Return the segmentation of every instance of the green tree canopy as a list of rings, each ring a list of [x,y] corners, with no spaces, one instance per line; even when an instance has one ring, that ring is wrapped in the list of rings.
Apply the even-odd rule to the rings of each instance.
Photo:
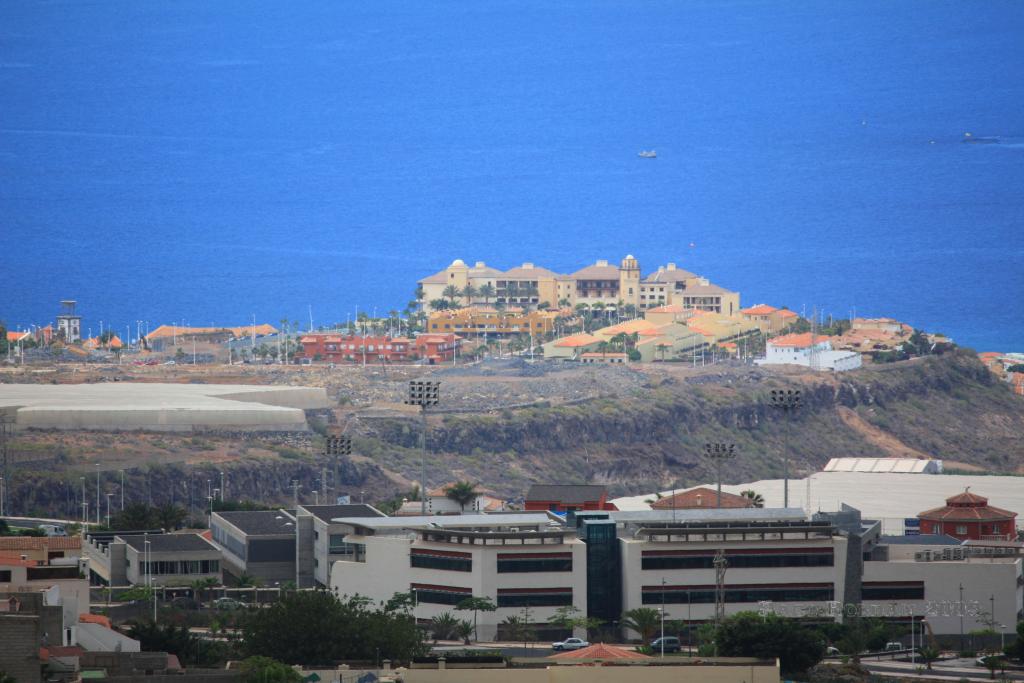
[[[378,656],[404,663],[426,651],[422,632],[408,612],[387,610],[382,606],[374,608],[368,599],[360,597],[347,597],[340,599],[327,592],[315,591],[296,591],[289,593],[270,607],[256,611],[248,616],[243,626],[243,649],[247,654],[267,656],[288,664],[330,664],[343,659],[375,660]],[[310,634],[330,634],[330,637],[314,637]]]
[[[304,680],[300,673],[291,667],[271,658],[263,656],[251,656],[242,661],[240,666],[242,683],[300,683]]]
[[[719,656],[738,656],[770,659],[778,657],[782,671],[789,674],[805,672],[820,661],[824,654],[824,643],[819,634],[810,628],[802,626],[796,621],[775,615],[762,616],[755,612],[742,612],[726,618],[714,634]]]
[[[181,527],[187,519],[187,511],[183,508],[168,504],[160,507],[151,506],[141,503],[127,504],[123,510],[111,516],[111,528],[124,531],[134,530],[157,529],[175,530]]]
[[[646,644],[652,639],[654,634],[660,629],[661,621],[661,615],[658,609],[641,607],[623,613],[621,623],[623,627],[630,629],[639,633],[642,641]]]
[[[479,494],[474,483],[467,481],[458,481],[444,489],[445,495],[448,498],[459,504],[462,511],[465,511],[465,505],[473,501]]]

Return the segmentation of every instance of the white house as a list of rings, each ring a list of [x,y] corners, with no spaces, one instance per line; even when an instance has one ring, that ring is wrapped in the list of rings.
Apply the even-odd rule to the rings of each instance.
[[[769,340],[766,345],[766,357],[755,362],[760,365],[777,365],[782,364],[799,365],[818,370],[828,370],[839,372],[856,369],[862,366],[861,354],[853,351],[834,351],[828,338],[814,336],[810,333],[785,335]]]

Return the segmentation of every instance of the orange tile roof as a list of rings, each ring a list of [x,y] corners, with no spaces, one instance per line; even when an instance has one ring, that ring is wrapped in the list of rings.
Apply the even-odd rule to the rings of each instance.
[[[553,346],[565,348],[575,348],[582,347],[599,343],[601,339],[589,334],[576,334],[556,341]]]
[[[812,344],[812,335],[809,331],[808,333],[794,334],[785,335],[768,340],[767,344],[778,347],[809,348]],[[814,337],[813,343],[820,343],[828,340],[828,336],[819,334]]]
[[[15,554],[0,553],[0,566],[10,567],[14,566],[29,567],[35,567],[39,565],[39,562],[35,560],[21,559],[21,557]]]
[[[175,337],[173,336],[203,335],[229,332],[233,337],[240,338],[250,336],[253,332],[253,326],[221,327],[186,327],[170,325],[162,325],[146,335],[146,340],[154,340]],[[262,336],[278,333],[277,329],[268,324],[255,325],[255,335]]]
[[[601,357],[614,358],[627,357],[627,353],[617,352],[609,352],[605,353],[595,352],[590,352],[582,354],[582,358],[603,358]]]
[[[0,538],[0,551],[11,550],[77,550],[81,549],[81,538],[77,536],[30,537],[26,536],[5,536]]]
[[[598,643],[582,649],[563,652],[553,655],[548,659],[565,660],[642,660],[651,659],[651,657],[632,650],[607,645],[603,643]]]
[[[16,342],[29,337],[31,333],[28,331],[23,332],[11,331],[6,331],[6,338],[8,342]]]
[[[780,309],[776,312],[779,316],[785,318],[798,317],[795,312],[787,309]]]
[[[741,313],[749,315],[768,315],[780,310],[774,307],[764,304],[760,304],[746,309],[741,309]]]
[[[656,313],[682,313],[693,310],[678,304],[669,304],[647,309],[647,312]]]
[[[112,628],[111,620],[106,616],[98,614],[91,614],[88,613],[79,615],[79,623],[90,623],[99,624],[109,629]]]

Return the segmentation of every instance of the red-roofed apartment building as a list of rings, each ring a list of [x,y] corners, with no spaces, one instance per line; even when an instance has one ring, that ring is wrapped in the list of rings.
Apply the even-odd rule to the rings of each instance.
[[[358,363],[375,364],[383,362],[404,362],[410,358],[413,345],[411,340],[404,338],[394,338],[387,336],[364,336],[332,333],[305,334],[298,339],[303,349],[297,354],[297,358],[334,363]]]
[[[533,484],[527,494],[524,505],[525,511],[547,511],[563,513],[568,511],[595,510],[616,510],[615,505],[607,501],[607,489],[600,485],[563,485]]]

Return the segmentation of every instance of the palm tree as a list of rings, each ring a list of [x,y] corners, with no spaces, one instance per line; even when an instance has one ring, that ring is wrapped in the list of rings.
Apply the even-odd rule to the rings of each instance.
[[[445,495],[448,498],[459,504],[462,512],[465,512],[465,505],[473,501],[479,494],[474,484],[469,481],[458,481],[444,489]]]
[[[490,299],[496,295],[496,289],[491,283],[487,282],[478,289],[477,292],[478,296],[484,299],[484,303],[488,304]]]
[[[445,299],[438,298],[430,301],[428,305],[434,311],[447,310],[450,306],[449,302]]]
[[[241,588],[250,587],[255,587],[261,584],[261,580],[258,578],[243,571],[237,578],[237,587]]]
[[[671,348],[669,345],[663,343],[659,343],[656,347],[662,361],[664,361],[666,352]]]
[[[764,508],[764,499],[762,495],[753,490],[744,490],[740,495],[749,499],[755,508]]]
[[[435,616],[431,619],[430,629],[433,635],[435,642],[438,640],[447,640],[452,638],[460,621],[449,612],[443,612],[442,614]]]
[[[506,637],[513,641],[523,641],[532,640],[533,630],[523,617],[513,615],[509,615],[502,623],[506,628]]]
[[[636,608],[623,613],[621,622],[622,626],[640,634],[641,639],[645,644],[651,641],[654,634],[660,626],[661,615],[657,609],[651,608]]]
[[[603,358],[606,355],[610,347],[610,345],[608,341],[603,340],[597,344],[597,349],[601,354]]]
[[[478,290],[472,284],[468,284],[462,288],[461,293],[462,296],[465,300],[466,305],[472,305],[472,299],[478,296],[479,294]]]
[[[442,292],[442,296],[450,301],[451,306],[454,307],[456,301],[461,295],[461,290],[454,285],[447,285]]]
[[[193,595],[201,605],[204,601],[204,592],[220,584],[215,578],[210,577],[205,579],[197,579],[191,583],[191,587],[193,590]]]
[[[561,308],[569,308],[571,304],[570,300],[567,298],[563,298],[558,301],[558,306]]]

